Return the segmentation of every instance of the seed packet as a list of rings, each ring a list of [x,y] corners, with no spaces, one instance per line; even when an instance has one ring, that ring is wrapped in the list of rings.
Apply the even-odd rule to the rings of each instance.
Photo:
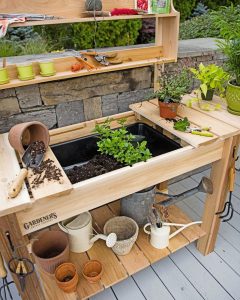
[[[159,13],[157,14],[166,13],[170,13],[170,0],[152,0],[152,13]]]
[[[142,11],[146,13],[151,13],[151,0],[135,0],[135,8]]]

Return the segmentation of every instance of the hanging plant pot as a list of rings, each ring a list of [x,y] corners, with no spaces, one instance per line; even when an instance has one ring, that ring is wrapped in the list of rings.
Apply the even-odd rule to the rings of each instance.
[[[102,1],[100,0],[86,0],[85,5],[86,11],[101,11],[102,9]]]
[[[179,103],[166,103],[158,101],[159,105],[160,113],[160,117],[167,119],[174,119],[177,115],[177,108],[178,110]]]
[[[209,91],[208,89],[206,96],[201,92],[201,96],[202,100],[211,101],[213,98],[214,92],[215,90],[214,89],[210,89]]]
[[[234,85],[233,82],[229,82],[227,87],[226,94],[226,98],[228,105],[228,109],[227,107],[229,113],[236,115],[240,115],[240,86]]]

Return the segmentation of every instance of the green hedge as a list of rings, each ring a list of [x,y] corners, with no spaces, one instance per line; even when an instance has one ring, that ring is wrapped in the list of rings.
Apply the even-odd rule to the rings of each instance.
[[[135,19],[137,20],[126,20],[108,21],[98,22],[95,26],[94,22],[85,23],[81,23],[62,25],[56,25],[36,27],[35,29],[40,35],[43,38],[50,44],[51,44],[52,50],[71,49],[73,48],[78,49],[85,49],[94,48],[95,44],[94,39],[96,42],[96,47],[109,47],[131,45],[135,44],[137,40],[142,24],[141,20]]]
[[[194,0],[174,0],[174,5],[175,9],[181,13],[181,20],[184,20],[191,16],[193,10],[196,6],[198,1]]]
[[[222,6],[230,6],[232,4],[236,5],[239,4],[239,0],[205,0],[201,2],[205,3],[203,4],[209,7],[208,8],[215,10],[217,10]]]

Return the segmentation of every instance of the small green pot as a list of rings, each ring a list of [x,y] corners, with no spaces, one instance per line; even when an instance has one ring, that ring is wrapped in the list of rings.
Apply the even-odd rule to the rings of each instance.
[[[18,76],[19,74],[18,78],[21,80],[30,80],[35,78],[35,75],[33,71],[33,67],[32,63],[19,63],[21,64],[17,64]]]
[[[5,68],[0,68],[0,85],[3,84],[9,83],[9,79],[7,69]]]
[[[45,61],[41,61],[39,62],[40,70],[40,74],[43,76],[52,76],[56,74],[56,72],[53,61],[51,60],[47,60]]]
[[[208,89],[206,96],[201,92],[201,94],[202,100],[209,101],[211,101],[213,98],[214,92],[215,90],[214,89],[210,89],[209,91]]]
[[[234,85],[232,81],[228,83],[226,93],[226,99],[228,104],[228,108],[227,108],[229,112],[235,115],[239,115],[240,117],[240,86],[238,86]]]

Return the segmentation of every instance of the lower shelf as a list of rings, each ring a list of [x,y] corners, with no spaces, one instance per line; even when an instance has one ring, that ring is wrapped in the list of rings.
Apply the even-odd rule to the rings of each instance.
[[[47,299],[71,300],[82,299],[86,299],[119,282],[123,280],[153,263],[184,247],[194,241],[205,235],[205,233],[197,224],[184,230],[179,234],[171,239],[170,242],[169,247],[161,250],[156,249],[151,246],[148,240],[148,236],[141,229],[136,243],[129,254],[124,256],[117,256],[111,249],[106,247],[104,241],[97,241],[92,248],[85,253],[79,254],[71,253],[70,260],[77,266],[80,277],[76,293],[68,294],[63,293],[56,285],[53,274],[52,276],[42,271],[39,272],[43,282]],[[119,215],[120,209],[120,201],[116,201],[96,209],[91,212],[98,231],[102,230],[106,221],[115,215]],[[102,262],[104,270],[104,272],[100,283],[90,285],[82,275],[82,265],[90,259],[96,259]],[[177,223],[188,223],[192,221],[176,206],[172,206],[168,208],[169,214],[169,221]]]

